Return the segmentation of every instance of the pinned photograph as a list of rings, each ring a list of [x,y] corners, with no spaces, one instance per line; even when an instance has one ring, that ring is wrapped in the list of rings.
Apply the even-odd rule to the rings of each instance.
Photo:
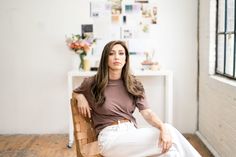
[[[121,0],[108,0],[109,3],[110,1],[111,7],[111,11],[112,15],[116,14],[114,15],[120,15],[122,12]]]
[[[158,17],[157,19],[158,13],[158,9],[157,4],[142,4],[141,10],[142,12],[142,17],[143,17],[145,21],[149,21],[150,24],[157,24],[158,22]]]

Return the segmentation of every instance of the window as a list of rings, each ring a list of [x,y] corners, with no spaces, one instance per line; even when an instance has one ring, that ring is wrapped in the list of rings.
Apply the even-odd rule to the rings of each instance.
[[[229,78],[234,79],[236,80],[236,28],[236,10],[235,12],[236,5],[235,0],[217,0],[216,22],[216,56],[215,73]]]

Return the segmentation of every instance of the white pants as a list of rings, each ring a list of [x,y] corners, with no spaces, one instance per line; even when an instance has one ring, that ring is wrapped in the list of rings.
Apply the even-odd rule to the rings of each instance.
[[[141,128],[137,129],[132,122],[126,122],[116,125],[109,126],[103,129],[99,134],[98,138],[98,142],[101,154],[106,157],[158,157],[156,156],[163,157],[201,157],[200,155],[191,145],[180,132],[169,124],[165,124],[169,130],[172,137],[173,144],[169,151],[165,154],[161,154],[162,147],[158,147],[159,137],[159,130],[155,128]]]

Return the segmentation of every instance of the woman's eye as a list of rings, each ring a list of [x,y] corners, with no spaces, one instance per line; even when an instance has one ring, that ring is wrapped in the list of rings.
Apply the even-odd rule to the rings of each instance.
[[[126,53],[122,52],[119,52],[120,55],[124,55]]]
[[[110,52],[109,55],[111,56],[115,53],[112,52]]]

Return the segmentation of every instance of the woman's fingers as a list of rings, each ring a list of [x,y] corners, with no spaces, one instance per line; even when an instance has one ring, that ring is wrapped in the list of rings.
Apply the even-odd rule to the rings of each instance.
[[[87,115],[87,109],[86,108],[88,107],[83,107],[83,116],[86,117]]]
[[[91,115],[90,110],[91,110],[88,106],[86,109],[88,117],[91,118]]]
[[[79,106],[78,109],[79,113],[85,117],[88,116],[90,118],[91,118],[91,114],[90,110],[92,110],[87,106]]]
[[[77,95],[76,95],[78,110],[81,115],[85,117],[88,116],[90,119],[91,115],[90,110],[91,110],[89,106],[88,102],[83,94],[79,94]]]
[[[82,114],[85,118],[86,115],[86,112],[84,107],[82,107]]]
[[[168,151],[171,147],[172,146],[172,142],[170,141],[166,141],[168,142],[164,142],[163,147],[163,151],[164,153]]]
[[[171,148],[172,144],[172,138],[168,130],[165,129],[161,131],[160,134],[159,141],[159,145],[162,149],[162,153],[165,153]]]
[[[167,142],[163,141],[162,149],[162,153],[165,153],[167,150]]]
[[[162,148],[162,153],[166,153],[171,147],[172,145],[172,141],[170,140],[171,141],[165,140],[160,140],[159,142],[159,146],[163,147]]]

